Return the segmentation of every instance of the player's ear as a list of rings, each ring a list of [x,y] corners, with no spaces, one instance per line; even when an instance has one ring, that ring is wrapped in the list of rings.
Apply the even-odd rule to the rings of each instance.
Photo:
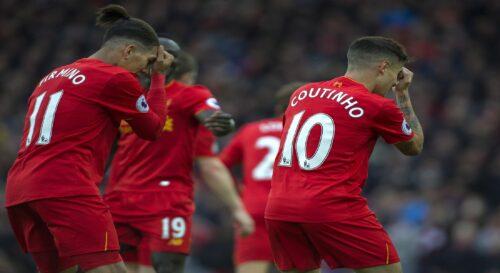
[[[127,60],[133,53],[136,49],[136,46],[132,44],[129,44],[125,46],[122,52],[123,54],[124,59]]]
[[[378,74],[381,75],[385,74],[390,67],[390,65],[388,61],[384,60],[380,62],[377,67]]]

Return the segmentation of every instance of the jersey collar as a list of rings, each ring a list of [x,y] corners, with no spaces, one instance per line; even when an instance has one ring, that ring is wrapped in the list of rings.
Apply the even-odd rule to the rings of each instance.
[[[356,81],[350,78],[345,76],[341,76],[332,80],[332,85],[335,87],[348,87],[346,86],[352,87],[356,87],[363,90],[364,91],[369,92],[369,91],[363,84]]]

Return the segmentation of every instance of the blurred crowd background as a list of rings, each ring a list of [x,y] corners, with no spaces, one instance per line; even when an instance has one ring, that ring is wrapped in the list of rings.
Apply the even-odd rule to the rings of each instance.
[[[425,131],[426,141],[423,153],[414,159],[402,156],[392,147],[379,142],[371,160],[370,172],[365,191],[373,208],[391,235],[399,251],[406,273],[500,273],[500,110],[499,29],[500,1],[492,0],[434,1],[278,0],[150,0],[122,2],[132,15],[147,20],[161,33],[175,39],[199,60],[200,66],[199,82],[209,87],[220,100],[224,108],[235,116],[239,124],[273,115],[273,94],[280,85],[293,81],[325,80],[344,73],[346,48],[353,39],[366,35],[382,35],[394,38],[406,46],[414,61],[409,66],[415,73],[411,93],[415,109]],[[103,31],[93,26],[95,9],[111,1],[17,0],[1,0],[0,5],[0,146],[0,203],[2,203],[6,173],[16,155],[21,134],[27,99],[37,81],[53,68],[89,55],[99,47]],[[199,183],[194,232],[194,248],[187,272],[205,273],[232,272],[232,224],[223,205]],[[0,272],[32,273],[34,269],[29,257],[22,254],[11,232],[4,208],[0,212]],[[230,138],[221,139],[222,146]]]

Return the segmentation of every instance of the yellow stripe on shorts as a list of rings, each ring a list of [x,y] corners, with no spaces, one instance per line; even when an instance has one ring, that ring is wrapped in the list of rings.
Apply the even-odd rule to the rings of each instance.
[[[105,235],[105,240],[104,251],[107,251],[108,249],[108,233],[106,230]]]
[[[386,241],[386,264],[389,264],[389,259],[390,255],[388,243]]]

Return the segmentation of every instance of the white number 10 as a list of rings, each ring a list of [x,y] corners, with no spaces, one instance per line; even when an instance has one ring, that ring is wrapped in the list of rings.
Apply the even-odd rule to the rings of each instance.
[[[335,125],[332,117],[324,113],[318,113],[309,117],[300,128],[295,145],[295,148],[300,168],[304,170],[313,170],[319,168],[325,161],[331,149],[335,133]],[[293,151],[293,145],[300,121],[305,111],[302,111],[294,115],[286,136],[282,151],[281,157],[278,166],[290,167],[292,165]],[[311,131],[316,125],[321,126],[321,134],[318,146],[313,156],[311,157],[307,157],[307,141]]]
[[[50,143],[55,115],[56,110],[63,94],[63,89],[51,95],[45,112],[40,130],[39,138],[36,143],[38,145],[46,145]],[[28,134],[26,140],[26,148],[30,145],[32,141],[34,131],[36,119],[42,102],[45,96],[46,92],[44,92],[36,98],[34,107],[33,111],[30,116],[30,122]]]

